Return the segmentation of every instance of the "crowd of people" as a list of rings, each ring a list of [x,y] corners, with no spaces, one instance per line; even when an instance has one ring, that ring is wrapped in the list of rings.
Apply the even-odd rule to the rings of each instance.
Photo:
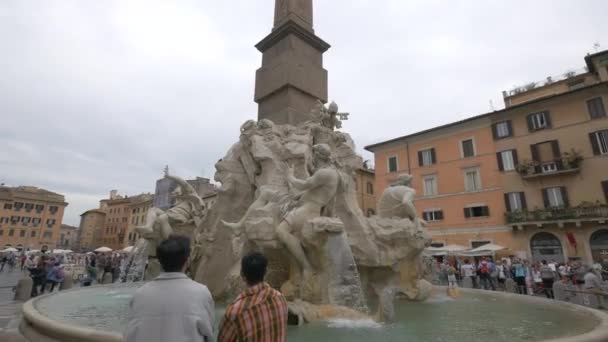
[[[600,295],[604,294],[601,288],[603,278],[608,279],[608,260],[601,264],[586,265],[577,261],[562,263],[558,263],[552,260],[543,260],[536,262],[518,258],[505,257],[496,262],[492,257],[470,258],[462,259],[455,257],[450,259],[436,260],[433,266],[434,282],[452,287],[457,286],[489,290],[499,290],[508,291],[506,280],[510,279],[515,283],[517,293],[527,295],[543,294],[548,298],[554,298],[553,289],[553,284],[558,281],[564,284],[573,284],[588,292],[594,292]]]

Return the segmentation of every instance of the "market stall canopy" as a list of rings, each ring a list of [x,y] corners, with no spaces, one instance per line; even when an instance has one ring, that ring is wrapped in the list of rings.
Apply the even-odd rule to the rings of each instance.
[[[1,252],[18,252],[18,249],[11,247],[9,247],[5,249],[0,251]]]
[[[110,252],[113,250],[111,248],[103,246],[104,247],[100,247],[96,249],[95,248],[95,252],[103,252],[101,253]]]
[[[129,253],[133,251],[134,247],[135,246],[129,246],[124,248],[123,247],[122,251]]]
[[[476,252],[489,251],[494,252],[502,250],[507,249],[506,247],[491,243],[490,243],[478,247],[474,249],[470,250],[470,252]]]
[[[434,256],[438,256],[443,255],[452,254],[463,251],[467,250],[468,249],[464,246],[455,244],[445,246],[441,247],[429,247],[425,248],[424,253],[428,255]]]

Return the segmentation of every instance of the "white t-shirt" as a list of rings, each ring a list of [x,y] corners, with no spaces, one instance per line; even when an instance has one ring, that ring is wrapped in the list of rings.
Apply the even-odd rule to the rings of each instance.
[[[465,278],[466,277],[470,277],[474,275],[474,266],[470,264],[466,264],[462,266],[461,267],[462,271],[463,270]]]

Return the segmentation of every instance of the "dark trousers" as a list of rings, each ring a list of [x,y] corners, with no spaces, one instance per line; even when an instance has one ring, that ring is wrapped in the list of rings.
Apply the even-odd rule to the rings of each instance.
[[[543,278],[542,280],[545,293],[547,297],[547,298],[554,299],[554,295],[552,287],[553,287],[554,279],[550,278]]]

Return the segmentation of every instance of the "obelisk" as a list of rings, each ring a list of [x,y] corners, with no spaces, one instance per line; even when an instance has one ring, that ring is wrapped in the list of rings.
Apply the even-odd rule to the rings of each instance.
[[[270,34],[257,44],[256,48],[262,53],[262,66],[256,73],[255,95],[254,99],[258,104],[258,120],[269,119],[278,124],[296,124],[308,120],[310,111],[318,100],[327,103],[328,81],[327,71],[323,67],[323,54],[331,46],[315,35],[313,27],[313,0],[275,0],[275,7],[274,26]]]

